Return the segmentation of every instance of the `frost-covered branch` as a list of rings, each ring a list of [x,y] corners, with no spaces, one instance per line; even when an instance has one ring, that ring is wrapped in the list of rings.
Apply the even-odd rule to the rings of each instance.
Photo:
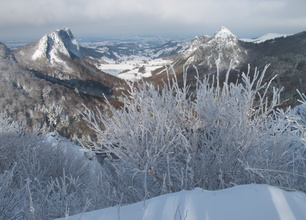
[[[156,88],[149,83],[130,84],[129,94],[125,97],[122,109],[116,109],[109,104],[110,114],[106,115],[101,112],[97,115],[88,109],[84,112],[83,117],[98,136],[99,141],[95,143],[94,150],[105,153],[104,166],[112,166],[121,185],[117,185],[118,190],[125,189],[126,197],[133,196],[134,188],[138,189],[143,198],[165,192],[191,188],[199,186],[208,189],[217,189],[229,187],[234,184],[259,183],[268,183],[284,187],[305,190],[305,185],[301,176],[295,179],[288,178],[287,173],[300,173],[305,167],[304,151],[301,147],[303,139],[296,135],[289,129],[288,118],[284,117],[276,110],[280,102],[280,90],[271,87],[271,81],[265,82],[265,76],[268,66],[261,72],[256,68],[252,73],[250,66],[247,73],[242,74],[242,81],[233,83],[226,79],[223,83],[214,83],[206,76],[201,82],[198,75],[196,90],[191,92],[187,82],[187,72],[188,68],[184,68],[182,88],[180,87],[176,75],[160,88]],[[280,171],[277,176],[271,174],[262,178],[252,169],[246,169],[245,163],[260,170],[276,170]],[[230,79],[230,70],[224,78]],[[187,95],[192,93],[196,96]]]

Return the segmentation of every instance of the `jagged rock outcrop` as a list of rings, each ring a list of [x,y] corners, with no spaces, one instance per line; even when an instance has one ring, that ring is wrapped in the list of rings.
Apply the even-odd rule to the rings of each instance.
[[[42,37],[37,44],[37,47],[32,57],[33,60],[45,60],[52,64],[56,63],[61,64],[62,62],[59,56],[62,54],[72,59],[75,57],[81,58],[82,54],[78,43],[74,37],[72,33],[69,28],[65,28],[63,29],[59,29],[49,34]]]

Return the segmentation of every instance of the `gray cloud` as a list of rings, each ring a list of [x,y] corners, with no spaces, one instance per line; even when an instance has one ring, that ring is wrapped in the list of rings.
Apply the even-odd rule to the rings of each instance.
[[[208,0],[88,0],[0,0],[0,38],[17,38],[22,36],[36,38],[57,28],[66,26],[71,27],[75,35],[84,36],[102,36],[113,35],[166,34],[212,34],[222,25],[227,27],[239,36],[244,37],[258,36],[267,32],[290,33],[306,30],[306,0],[300,0]]]

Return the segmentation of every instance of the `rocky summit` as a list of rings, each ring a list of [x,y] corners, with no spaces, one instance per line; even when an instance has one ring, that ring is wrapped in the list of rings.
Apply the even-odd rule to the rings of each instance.
[[[240,47],[238,38],[231,31],[224,27],[220,27],[222,28],[211,37],[209,36],[196,37],[191,43],[189,48],[185,51],[184,51],[180,57],[180,62],[184,62],[184,65],[193,65],[204,66],[207,68],[215,68],[217,61],[222,69],[227,68],[231,62],[232,64],[232,68],[236,67],[243,61],[246,51]]]
[[[75,57],[81,58],[82,56],[79,44],[78,43],[71,32],[69,28],[65,28],[63,29],[59,29],[49,34],[42,37],[36,45],[36,47],[37,47],[32,56],[33,61],[34,60],[46,60],[52,64],[55,63],[62,63],[60,57],[58,56],[63,55],[70,58],[71,59]]]
[[[67,86],[68,87],[85,93],[103,97],[104,95],[109,96],[116,92],[116,87],[124,83],[123,81],[113,76],[100,71],[91,63],[89,58],[83,57],[80,47],[78,43],[71,32],[67,27],[63,29],[59,29],[51,33],[44,36],[36,42],[31,43],[17,49],[13,52],[18,62],[22,65],[33,71],[39,77],[52,82]]]

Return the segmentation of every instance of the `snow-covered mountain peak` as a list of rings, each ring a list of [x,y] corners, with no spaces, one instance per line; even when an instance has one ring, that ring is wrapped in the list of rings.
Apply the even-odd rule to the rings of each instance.
[[[196,37],[191,43],[189,47],[183,54],[183,59],[187,60],[185,65],[190,65],[195,63],[212,68],[215,66],[217,61],[223,61],[224,67],[228,68],[230,62],[234,68],[240,63],[241,59],[240,53],[244,53],[240,48],[237,36],[235,35],[225,27],[221,27],[219,31],[215,33],[213,37],[206,36]]]
[[[66,56],[72,59],[75,57],[82,57],[80,47],[69,28],[64,28],[62,29],[58,29],[51,33],[42,37],[38,42],[37,44],[37,48],[33,54],[32,57],[33,60],[39,60],[41,59],[46,60],[46,59],[52,64],[61,62],[61,60],[58,56],[62,55]]]
[[[218,32],[216,32],[211,41],[211,43],[225,46],[226,47],[232,47],[232,46],[237,44],[238,43],[238,39],[236,35],[235,35],[228,29],[222,26]]]
[[[222,26],[219,31],[215,33],[214,38],[229,39],[237,38],[236,35],[233,34],[230,30],[223,26]]]

